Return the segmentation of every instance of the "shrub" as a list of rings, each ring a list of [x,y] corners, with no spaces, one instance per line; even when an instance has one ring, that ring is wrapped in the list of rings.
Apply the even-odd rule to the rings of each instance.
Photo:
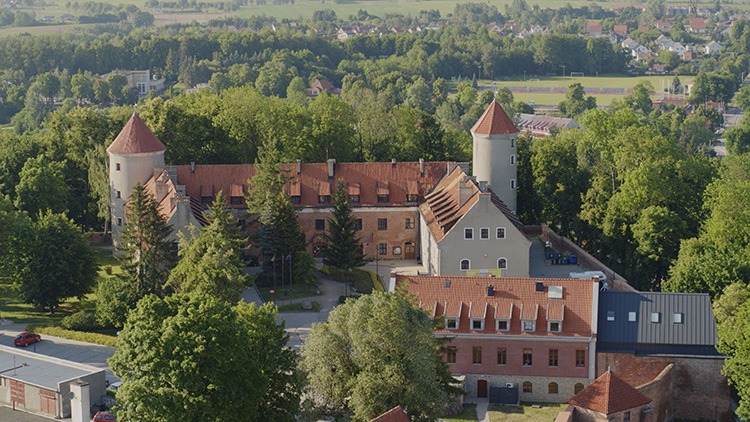
[[[102,334],[69,330],[57,326],[39,325],[32,324],[26,327],[27,331],[41,334],[45,334],[58,337],[74,340],[98,344],[113,347],[117,347],[117,337]]]
[[[97,321],[96,316],[93,312],[87,311],[79,311],[62,319],[61,324],[62,327],[68,330],[81,331],[90,331],[101,327],[100,326]]]
[[[103,267],[104,271],[106,274],[111,276],[113,273],[113,269],[111,265],[107,265]]]

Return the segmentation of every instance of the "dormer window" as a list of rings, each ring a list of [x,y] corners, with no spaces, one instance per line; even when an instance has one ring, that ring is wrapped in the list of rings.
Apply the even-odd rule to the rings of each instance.
[[[562,321],[548,321],[548,332],[554,333],[558,333],[561,332],[561,325]]]
[[[330,196],[328,195],[319,195],[319,203],[330,203]]]
[[[458,318],[445,318],[445,328],[448,329],[453,330],[457,330],[458,328]]]
[[[636,312],[628,312],[628,321],[631,322],[636,322]]]
[[[230,204],[236,205],[238,204],[242,204],[242,199],[244,199],[240,196],[233,196],[231,197],[230,198]]]
[[[297,195],[292,195],[294,196],[290,196],[290,202],[293,204],[300,204],[301,202],[301,196]]]
[[[525,319],[520,322],[522,322],[521,327],[522,331],[528,332],[532,332],[535,331],[535,322],[536,321],[532,320]]]
[[[378,195],[377,198],[377,202],[381,203],[385,203],[389,202],[389,195],[385,194],[387,195]]]
[[[476,330],[483,331],[484,329],[484,319],[480,318],[472,318],[471,321],[471,328],[472,330]]]
[[[418,202],[418,195],[414,194],[407,194],[407,202]]]
[[[510,320],[508,319],[497,319],[496,322],[496,330],[499,331],[509,331],[510,325]]]

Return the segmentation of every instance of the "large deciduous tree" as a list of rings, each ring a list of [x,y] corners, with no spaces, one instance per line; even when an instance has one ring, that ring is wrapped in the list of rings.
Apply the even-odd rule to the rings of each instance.
[[[301,367],[307,374],[310,396],[318,407],[330,412],[345,415],[355,421],[367,421],[398,405],[405,409],[414,421],[433,421],[441,416],[452,395],[459,392],[449,385],[453,379],[439,354],[440,344],[433,331],[433,323],[424,311],[416,308],[407,298],[399,293],[385,293],[375,292],[371,295],[348,300],[330,313],[327,323],[314,325],[311,333],[303,346]]]
[[[202,292],[234,304],[243,290],[247,276],[244,272],[241,258],[242,240],[238,234],[237,225],[233,220],[223,195],[220,191],[205,216],[210,223],[201,229],[189,226],[190,236],[179,234],[180,239],[179,262],[171,272],[166,287],[179,291],[188,292],[195,291]]]
[[[163,299],[150,295],[141,300],[130,316],[118,339],[118,349],[109,362],[113,372],[125,382],[117,394],[119,404],[118,419],[157,422],[172,420],[219,422],[235,419],[257,422],[268,421],[293,422],[298,411],[300,390],[295,351],[285,348],[288,337],[282,326],[276,324],[277,310],[268,304],[258,309],[254,304],[239,303],[235,308],[225,302],[205,294],[195,293],[179,293]]]
[[[357,235],[356,222],[352,215],[352,206],[346,184],[343,180],[339,180],[332,199],[331,208],[331,215],[328,221],[328,231],[326,235],[329,244],[324,260],[324,265],[335,267],[343,271],[348,271],[366,264],[363,256],[361,242]]]

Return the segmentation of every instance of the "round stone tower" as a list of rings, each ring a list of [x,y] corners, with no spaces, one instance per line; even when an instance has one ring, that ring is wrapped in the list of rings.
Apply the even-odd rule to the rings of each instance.
[[[143,185],[153,176],[155,167],[163,167],[165,146],[161,143],[135,112],[107,150],[109,155],[110,203],[111,207],[113,244],[117,246],[119,236],[125,225],[125,205],[135,185],[139,183]]]
[[[473,175],[480,181],[486,181],[492,190],[512,212],[516,212],[517,167],[516,162],[516,137],[519,131],[500,105],[494,100],[489,106],[470,131],[473,139]]]

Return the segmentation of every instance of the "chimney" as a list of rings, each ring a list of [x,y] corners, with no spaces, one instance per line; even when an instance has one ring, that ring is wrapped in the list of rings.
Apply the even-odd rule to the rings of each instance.
[[[195,162],[192,162],[190,163],[191,173],[195,173]]]
[[[490,297],[494,296],[494,288],[491,284],[487,286],[487,296]]]
[[[395,167],[396,165],[396,159],[394,158],[393,157],[391,161],[392,167]]]
[[[424,159],[420,157],[419,161],[420,177],[424,177],[425,172],[424,165]]]
[[[88,382],[78,380],[72,382],[69,384],[70,390],[70,398],[71,418],[72,422],[88,422],[90,419],[90,392],[89,390],[90,386]]]
[[[486,181],[480,181],[479,184],[479,188],[481,192],[486,193],[488,192],[488,182]]]
[[[447,164],[446,173],[449,174],[457,167],[457,164],[458,163],[449,161]]]
[[[296,162],[296,169],[297,175],[301,174],[301,160],[298,159]]]
[[[167,183],[166,183],[169,178],[168,171],[167,173],[166,168],[164,171],[157,175],[156,174],[154,186],[155,188],[155,198],[158,203],[167,195],[168,191]]]
[[[468,177],[464,177],[458,187],[459,192],[458,193],[458,206],[460,207],[464,205],[474,193],[474,190],[472,186],[466,186],[469,179]]]
[[[390,280],[388,288],[388,292],[395,292],[396,284],[397,273],[395,271],[391,271],[390,274]]]
[[[333,178],[334,176],[334,172],[336,160],[334,159],[328,159],[327,164],[328,162],[328,176],[329,178]]]

